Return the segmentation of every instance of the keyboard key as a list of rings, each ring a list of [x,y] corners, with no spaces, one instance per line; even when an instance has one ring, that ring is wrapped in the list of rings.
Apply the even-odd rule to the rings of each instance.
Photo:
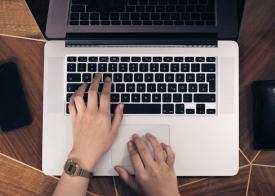
[[[172,98],[171,94],[163,94],[162,97],[162,101],[164,102],[168,102],[169,104],[172,100]]]
[[[112,74],[108,73],[104,73],[103,76],[103,80],[104,82],[107,77],[108,77],[112,79]]]
[[[204,103],[211,102],[215,102],[216,100],[216,95],[214,94],[194,94],[194,102],[206,102]]]
[[[158,72],[159,70],[159,64],[155,63],[151,63],[150,66],[150,72]]]
[[[174,74],[165,74],[165,82],[174,82]]]
[[[170,66],[171,72],[179,72],[179,64],[175,63],[172,63]]]
[[[88,63],[88,72],[97,72],[97,64],[95,63]]]
[[[81,85],[82,84],[70,83],[72,84],[67,84],[67,92],[75,92]]]
[[[169,72],[169,64],[167,63],[161,63],[160,66],[160,71],[163,72]]]
[[[117,72],[117,67],[118,67],[117,63],[109,63],[108,66],[108,71],[111,72]]]
[[[163,104],[163,111],[162,109],[163,114],[174,114],[174,104]]]
[[[148,83],[147,86],[147,92],[156,92],[156,84],[152,83]],[[145,85],[145,84],[144,83],[144,85]]]
[[[161,114],[161,105],[159,104],[124,104],[124,114]],[[116,105],[112,105],[111,107],[113,111]]]
[[[67,61],[70,62],[76,62],[76,59],[78,58],[69,56],[68,58],[67,56]]]
[[[185,105],[183,104],[176,104],[175,109],[176,107],[176,114],[184,114],[185,109]]]
[[[119,72],[127,72],[128,71],[128,67],[127,63],[120,63],[119,66]]]
[[[137,94],[135,93],[131,95],[131,101],[134,102],[140,102],[140,94]]]
[[[151,57],[142,57],[142,61],[145,62],[151,62]]]
[[[152,102],[158,103],[156,102],[161,102],[161,94],[153,94],[152,97]]]
[[[186,74],[186,82],[195,82],[195,75],[193,74]]]
[[[183,57],[174,57],[174,61],[177,62],[183,62]]]
[[[208,85],[206,84],[199,84],[199,92],[207,92],[208,90]]]
[[[205,57],[197,57],[195,58],[196,62],[205,62]]]
[[[107,63],[99,63],[98,66],[98,72],[107,72]]]
[[[77,71],[80,72],[86,72],[86,64],[84,63],[78,63],[77,66]]]
[[[155,74],[155,82],[164,82],[164,74]]]
[[[121,83],[116,83],[116,92],[125,92],[125,84]]]
[[[109,61],[109,57],[99,57],[99,61],[102,62],[108,62]]]
[[[215,72],[216,70],[216,64],[212,63],[203,63],[202,66],[202,72]]]
[[[116,82],[122,82],[122,74],[118,73],[114,74],[113,75],[113,81]]]
[[[121,62],[130,62],[130,57],[121,57]]]
[[[162,84],[157,84],[157,91],[160,92],[166,92],[166,84],[164,84],[160,83]]]
[[[98,60],[98,58],[94,56],[90,56],[89,58],[89,62],[97,62]]]
[[[196,74],[196,81],[199,82],[205,82],[205,74]]]
[[[195,110],[193,109],[186,109],[186,114],[194,114],[195,112]]]
[[[67,72],[75,72],[76,70],[76,64],[74,63],[68,63],[67,66]]]
[[[208,62],[215,62],[216,60],[216,58],[214,57],[207,57],[206,60]]]
[[[196,107],[196,114],[205,114],[205,104],[197,104]]]
[[[148,69],[148,64],[146,63],[140,63],[139,66],[139,71],[142,72],[148,72],[149,68]]]
[[[126,92],[135,92],[135,84],[133,83],[130,83],[126,84]]]
[[[194,62],[194,57],[185,57],[185,62]]]
[[[81,74],[76,73],[74,74],[67,74],[67,82],[81,82]]]
[[[181,66],[181,72],[189,72],[190,70],[190,64],[182,63]]]
[[[176,74],[176,82],[184,82],[184,74]]]
[[[206,112],[208,114],[215,114],[216,112],[216,110],[214,109],[207,109]]]
[[[82,81],[85,82],[91,82],[91,74],[85,73],[82,75]]]
[[[71,97],[72,97],[73,93],[68,93],[66,96],[66,101],[69,102]]]
[[[180,102],[181,104],[182,100],[182,94],[173,94],[173,102]]]
[[[120,94],[112,93],[110,97],[110,101],[113,102],[120,102],[119,95]]]
[[[130,102],[130,94],[121,94],[121,102],[125,103],[126,102]]]
[[[168,84],[168,92],[177,92],[177,84]]]
[[[163,57],[163,61],[166,62],[172,62],[173,61],[173,57]]]
[[[143,74],[134,74],[134,81],[137,82],[143,82]]]
[[[130,63],[129,66],[129,72],[138,72],[138,64],[136,63]]]
[[[145,84],[140,84],[140,83],[137,84],[137,92],[145,92],[146,91],[146,85]],[[148,84],[147,84],[148,85]],[[148,91],[149,92],[149,91]]]
[[[181,84],[178,84],[178,92],[187,92],[187,84],[183,83],[179,83]]]
[[[142,102],[151,102],[151,94],[142,94]]]
[[[132,57],[131,60],[133,62],[140,62],[141,60],[141,58],[139,57]]]
[[[119,61],[119,57],[110,57],[110,61],[113,62],[118,62]]]
[[[104,83],[100,83],[98,88],[98,92],[102,92],[104,85]]]
[[[87,62],[87,57],[78,57],[78,62]]]
[[[183,97],[183,102],[192,102],[192,94],[184,94]]]
[[[188,86],[188,91],[191,92],[197,92],[197,84],[193,83],[190,83]]]
[[[192,63],[191,66],[191,71],[194,72],[200,72],[200,64],[196,63]]]
[[[129,73],[125,74],[124,75],[124,82],[133,82],[133,74]]]
[[[153,74],[145,74],[144,78],[145,82],[153,82]]]
[[[153,62],[162,62],[162,57],[153,57]]]

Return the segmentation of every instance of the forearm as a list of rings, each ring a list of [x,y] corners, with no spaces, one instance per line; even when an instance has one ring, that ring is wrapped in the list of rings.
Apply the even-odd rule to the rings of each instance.
[[[65,196],[63,195],[70,196],[75,196],[77,195],[82,196],[86,196],[89,180],[90,179],[82,177],[74,176],[72,177],[67,174],[64,171],[59,182],[53,194],[53,196]]]

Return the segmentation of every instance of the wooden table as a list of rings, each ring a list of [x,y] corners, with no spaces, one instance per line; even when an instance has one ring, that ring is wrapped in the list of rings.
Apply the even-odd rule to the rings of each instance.
[[[275,185],[275,151],[257,151],[253,149],[252,144],[253,135],[252,124],[252,99],[250,85],[254,80],[263,79],[275,79],[275,31],[274,20],[275,0],[247,0],[243,21],[239,43],[240,49],[240,170],[237,176],[231,177],[216,177],[202,178],[182,177],[178,179],[178,184],[181,195],[267,195],[265,196],[274,195]],[[16,36],[0,35],[0,62],[11,60],[17,62],[28,102],[30,106],[33,118],[33,122],[30,126],[7,133],[0,132],[0,195],[50,195],[54,189],[58,179],[54,177],[46,176],[40,171],[41,167],[42,116],[43,84],[43,47],[45,43],[43,36],[40,31],[33,31],[32,27],[25,30],[14,28],[14,22],[10,16],[8,20],[2,17],[0,17],[0,34],[11,34]],[[133,195],[133,192],[116,177],[96,177],[91,181],[88,194],[107,195]],[[16,2],[23,7],[16,14],[24,14],[28,17],[30,26],[36,25],[28,9],[18,0],[11,1],[5,0],[0,1],[0,16],[8,11],[4,10],[9,4]],[[5,29],[3,33],[3,26]]]

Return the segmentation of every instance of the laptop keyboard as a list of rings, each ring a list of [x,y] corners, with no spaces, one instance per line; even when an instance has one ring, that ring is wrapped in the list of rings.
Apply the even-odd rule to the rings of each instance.
[[[102,91],[104,79],[108,76],[112,78],[111,101],[111,112],[113,112],[118,103],[123,102],[125,106],[124,111],[125,114],[154,114],[177,115],[212,115],[216,114],[217,101],[216,92],[216,80],[217,66],[216,57],[190,56],[182,57],[184,56],[85,56],[71,55],[66,57],[66,72],[67,80],[66,87],[65,110],[68,115],[68,103],[71,97],[81,84],[85,82],[90,83],[95,73],[102,73],[102,80],[99,87],[99,92]],[[87,102],[87,91],[84,96],[85,102]]]
[[[103,25],[103,26],[110,25],[147,25],[145,26],[154,25],[196,25],[200,26],[205,25],[216,25],[215,6],[215,0],[121,0],[122,2],[112,8],[112,12],[105,13],[98,12],[96,8],[91,4],[91,0],[71,0],[69,19],[68,24],[73,26],[78,25],[90,25],[94,26]]]

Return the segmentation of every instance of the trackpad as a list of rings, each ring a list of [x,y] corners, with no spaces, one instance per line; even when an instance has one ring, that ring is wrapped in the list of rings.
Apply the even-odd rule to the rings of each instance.
[[[113,145],[111,150],[112,162],[112,166],[120,165],[125,167],[125,168],[129,170],[130,173],[134,173],[132,168],[131,163],[128,152],[127,146],[127,142],[131,139],[133,134],[136,133],[140,135],[145,140],[144,134],[149,133],[150,133],[156,137],[159,141],[168,144],[170,144],[170,130],[169,125],[124,125],[120,127],[120,128],[118,136],[115,141]]]

